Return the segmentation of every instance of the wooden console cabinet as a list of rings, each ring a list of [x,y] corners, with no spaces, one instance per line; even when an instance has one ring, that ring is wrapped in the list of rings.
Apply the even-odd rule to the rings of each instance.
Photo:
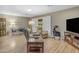
[[[79,49],[79,35],[77,34],[76,34],[69,32],[65,32],[64,35],[64,40],[76,48]]]

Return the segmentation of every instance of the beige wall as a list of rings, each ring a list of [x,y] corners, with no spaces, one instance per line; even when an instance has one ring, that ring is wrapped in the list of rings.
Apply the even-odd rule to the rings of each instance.
[[[0,15],[1,18],[6,18],[6,25],[7,31],[10,31],[12,27],[11,26],[11,22],[15,22],[15,28],[25,27],[26,29],[28,26],[28,22],[29,18],[17,16],[5,15]]]
[[[52,26],[57,25],[59,25],[59,30],[61,33],[62,39],[64,37],[64,33],[66,30],[66,19],[79,17],[79,7],[75,7],[75,8],[70,9],[58,12],[52,13]]]
[[[53,29],[54,24],[55,25],[59,25],[59,30],[61,33],[61,37],[64,38],[64,33],[66,30],[66,19],[79,17],[79,6],[69,9],[61,11],[56,12],[49,14],[47,14],[39,16],[33,17],[34,18],[42,17],[47,16],[52,16],[52,31]]]

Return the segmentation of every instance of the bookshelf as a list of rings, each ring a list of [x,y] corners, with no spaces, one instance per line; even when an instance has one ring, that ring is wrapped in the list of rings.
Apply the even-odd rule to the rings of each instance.
[[[31,20],[35,22],[34,23],[32,26],[32,32],[40,32],[41,35],[43,31],[44,32],[45,32],[47,33],[43,33],[46,34],[48,33],[48,36],[51,37],[52,37],[52,25],[51,27],[52,23],[51,24],[52,20],[51,22],[51,16],[45,16],[43,17],[34,18]],[[46,35],[45,34],[45,36],[46,36]]]
[[[43,20],[42,19],[38,19],[38,23],[37,30],[39,33],[43,33],[42,32]]]
[[[7,35],[6,34],[6,19],[4,18],[0,18],[0,37]]]

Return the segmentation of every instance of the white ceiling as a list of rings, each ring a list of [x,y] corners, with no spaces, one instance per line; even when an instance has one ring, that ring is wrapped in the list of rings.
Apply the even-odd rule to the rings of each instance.
[[[53,12],[59,11],[71,8],[78,6],[76,5],[0,5],[0,14],[5,14],[12,15],[21,16],[32,17],[41,15],[46,14]],[[29,9],[33,10],[31,11],[26,11]]]

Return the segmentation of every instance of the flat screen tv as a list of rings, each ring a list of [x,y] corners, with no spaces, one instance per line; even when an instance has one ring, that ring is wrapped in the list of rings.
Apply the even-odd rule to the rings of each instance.
[[[69,31],[77,33],[79,33],[79,17],[77,18],[67,19],[66,22],[66,30]]]

